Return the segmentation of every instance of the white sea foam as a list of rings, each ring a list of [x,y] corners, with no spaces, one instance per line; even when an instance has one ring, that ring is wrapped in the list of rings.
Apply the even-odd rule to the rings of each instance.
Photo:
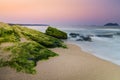
[[[85,51],[90,53],[98,57],[112,62],[116,64],[120,65],[120,35],[113,35],[113,38],[102,37],[98,37],[94,36],[90,38],[92,38],[92,42],[81,41],[77,41],[69,39],[68,41],[75,44],[79,46]],[[88,34],[91,32],[92,33],[96,34],[97,32],[98,31],[98,33],[101,34],[100,32],[107,32],[105,33],[109,32],[116,33],[114,32],[119,31],[120,33],[120,30],[106,30],[108,31],[102,30],[100,30],[95,31],[97,30],[90,30],[92,31],[89,30],[85,30],[83,31],[79,30],[80,33],[83,32],[87,33],[85,34],[89,33]],[[68,29],[68,33],[70,33],[69,31]],[[91,31],[90,32],[89,32],[87,31]]]
[[[93,29],[75,28],[74,27],[70,28],[62,27],[63,28],[59,27],[59,29],[60,29],[67,32],[68,34],[71,33],[78,33],[84,35],[93,35],[93,37],[90,38],[92,38],[92,42],[82,41],[76,41],[77,38],[70,38],[66,41],[70,41],[68,42],[75,44],[79,46],[85,51],[90,53],[98,57],[112,62],[116,64],[120,65],[120,35],[113,35],[113,38],[99,37],[95,36],[97,34],[102,34],[111,33],[115,34],[116,32],[120,32],[120,29]],[[34,26],[30,27],[30,28],[42,31],[42,32],[46,32],[45,31],[47,27],[46,25],[46,27],[44,26],[40,27],[42,26],[37,27],[39,26]]]

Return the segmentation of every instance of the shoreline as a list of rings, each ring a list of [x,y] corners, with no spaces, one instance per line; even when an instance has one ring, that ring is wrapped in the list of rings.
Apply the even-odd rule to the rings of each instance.
[[[120,64],[119,64],[115,61],[114,61],[111,59],[97,54],[93,52],[91,52],[83,48],[79,45],[73,42],[72,43],[68,41],[65,42],[65,43],[78,46],[82,51],[86,53],[94,56],[105,61],[112,63],[116,65],[120,66]]]
[[[100,59],[111,63],[116,65],[120,66],[120,64],[115,63],[115,62],[110,59],[100,55],[95,54],[91,52],[85,50],[80,47],[79,45],[75,44],[77,46],[84,52],[88,54],[92,55]],[[69,43],[68,42],[68,44],[69,44]],[[73,44],[74,44],[74,43],[73,42]]]
[[[117,65],[107,61],[99,58],[95,56],[81,50],[81,48],[76,45],[67,43],[68,49],[59,48],[49,49],[59,54],[59,56],[53,57],[52,56],[49,60],[41,61],[38,62],[36,67],[37,73],[38,74],[33,75],[22,73],[21,72],[17,73],[16,71],[12,69],[7,67],[1,68],[0,69],[0,80],[118,80],[120,79],[119,74],[120,76],[120,66]]]

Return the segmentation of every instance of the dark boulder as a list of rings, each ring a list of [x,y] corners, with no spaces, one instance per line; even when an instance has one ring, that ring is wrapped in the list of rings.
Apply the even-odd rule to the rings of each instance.
[[[83,39],[78,39],[75,41],[83,41]]]
[[[85,38],[85,36],[81,36],[81,38],[85,41],[92,41],[91,37],[90,36],[86,36]]]
[[[120,32],[118,32],[114,35],[120,35]]]
[[[69,35],[74,38],[75,38],[80,35],[77,33],[70,33]]]

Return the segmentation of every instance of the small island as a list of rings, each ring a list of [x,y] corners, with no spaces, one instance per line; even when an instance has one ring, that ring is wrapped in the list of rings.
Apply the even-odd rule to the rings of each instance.
[[[117,23],[108,23],[103,26],[119,26],[119,24]]]

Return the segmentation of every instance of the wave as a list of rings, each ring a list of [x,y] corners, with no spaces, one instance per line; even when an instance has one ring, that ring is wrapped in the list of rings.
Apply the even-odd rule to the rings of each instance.
[[[120,36],[115,34],[116,32],[120,31],[120,30],[115,30],[109,29],[111,30],[82,30],[72,31],[73,32],[75,33],[76,32],[78,33],[79,31],[79,34],[92,35],[92,42],[80,41],[76,41],[74,37],[74,40],[73,38],[69,38],[68,42],[69,40],[70,42],[75,44],[79,46],[85,51],[90,53],[96,56],[105,60],[107,60],[119,65],[120,65],[120,53],[119,55],[120,49],[120,43],[119,45],[120,41]],[[107,33],[112,33],[110,34],[114,36],[110,38],[106,37],[101,37],[95,36],[99,34],[100,35],[109,34]],[[68,32],[69,34],[71,31],[69,32],[69,29]]]
[[[80,28],[77,27],[77,28],[73,26],[71,28],[67,27],[63,26],[65,27],[60,27],[58,28],[68,33],[69,38],[68,39],[67,41],[71,43],[75,44],[81,47],[82,49],[83,50],[87,52],[91,53],[91,54],[103,59],[110,61],[116,64],[120,65],[120,43],[119,45],[120,41],[120,29],[108,28],[110,29],[106,28],[102,29],[98,28],[93,29],[92,27],[92,29]],[[84,41],[77,41],[75,40],[80,38],[79,37],[71,38],[73,37],[69,36],[70,33],[77,33],[84,36],[89,35],[91,36],[92,40],[92,42]],[[35,29],[40,31],[45,32],[45,30],[48,28],[45,26],[27,26],[30,28]],[[110,34],[114,36],[110,38],[103,36],[105,37],[99,37],[95,35],[103,35],[106,34]]]

